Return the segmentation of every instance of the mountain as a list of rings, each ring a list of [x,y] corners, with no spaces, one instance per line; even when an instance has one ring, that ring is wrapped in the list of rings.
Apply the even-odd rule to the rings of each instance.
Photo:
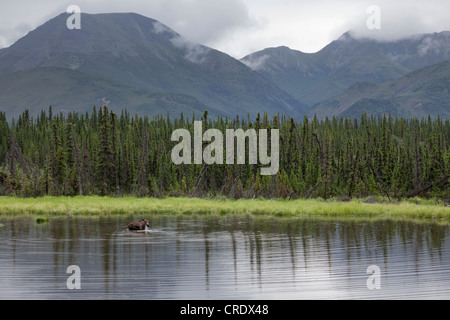
[[[133,13],[101,14],[81,14],[81,30],[70,30],[65,26],[68,15],[64,13],[52,19],[28,34],[10,47],[0,50],[0,109],[6,111],[9,116],[17,115],[27,107],[32,114],[51,105],[56,110],[91,111],[93,106],[109,101],[111,108],[117,110],[125,108],[132,112],[149,115],[170,113],[179,117],[180,113],[201,115],[207,109],[210,115],[232,116],[249,113],[256,116],[256,112],[285,113],[295,117],[304,115],[308,108],[268,80],[239,61],[221,52],[199,44],[191,42],[158,21]]]
[[[419,35],[410,38],[392,42],[384,42],[368,39],[358,39],[352,36],[351,32],[346,33],[316,53],[308,54],[285,47],[269,48],[249,55],[241,59],[242,62],[273,82],[299,100],[312,106],[341,93],[357,83],[362,82],[377,84],[396,79],[416,70],[445,61],[450,59],[450,31],[438,33]]]
[[[70,30],[65,26],[68,15],[63,13],[37,28],[8,48],[0,49],[0,110],[6,111],[9,117],[17,116],[27,107],[33,115],[52,104],[53,110],[76,110],[80,112],[91,111],[93,106],[107,104],[116,111],[126,108],[131,112],[145,115],[166,114],[177,116],[181,113],[201,115],[207,109],[211,116],[255,115],[262,112],[287,114],[297,118],[307,114],[316,114],[322,117],[334,115],[359,115],[362,110],[398,113],[403,115],[448,114],[448,82],[446,61],[450,60],[450,32],[420,35],[394,42],[383,42],[367,39],[356,39],[350,31],[315,54],[309,54],[283,47],[266,49],[243,58],[239,61],[221,52],[188,40],[158,21],[133,13],[101,14],[81,14],[81,30]]]
[[[408,118],[414,116],[421,117],[425,117],[429,115],[435,117],[439,115],[444,118],[450,118],[450,60],[420,69],[398,79],[379,84],[363,83],[357,83],[343,93],[324,102],[315,106],[310,115],[316,114],[320,118],[335,116],[340,116],[357,117],[366,111],[368,114],[389,113],[402,117]]]

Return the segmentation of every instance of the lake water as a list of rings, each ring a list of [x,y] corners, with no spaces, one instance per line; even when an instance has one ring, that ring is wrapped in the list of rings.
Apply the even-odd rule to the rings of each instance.
[[[242,215],[232,216],[161,215],[148,217],[152,228],[147,234],[127,231],[127,223],[141,218],[129,216],[97,217],[90,218],[56,217],[44,224],[38,224],[32,217],[0,218],[0,299],[138,299],[225,300],[380,299],[450,299],[450,227],[441,224],[394,221],[335,220],[299,217],[291,218],[259,217]],[[79,267],[79,277],[71,283],[80,283],[81,290],[68,290],[67,279],[73,275],[66,270],[71,264]],[[378,266],[379,270],[372,274],[367,271],[370,266]]]

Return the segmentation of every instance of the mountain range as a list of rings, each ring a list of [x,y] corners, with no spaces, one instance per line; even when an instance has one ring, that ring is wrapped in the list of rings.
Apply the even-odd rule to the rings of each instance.
[[[450,118],[449,92],[450,88],[450,32],[419,35],[394,42],[383,42],[367,39],[356,39],[349,31],[318,52],[310,54],[284,47],[268,48],[238,60],[217,50],[190,41],[158,21],[133,13],[101,14],[81,14],[81,30],[70,30],[65,26],[68,15],[64,13],[48,21],[9,47],[0,50],[0,110],[6,111],[8,116],[17,116],[27,107],[33,115],[51,105],[56,110],[91,111],[94,105],[108,104],[115,111],[126,108],[131,112],[148,115],[163,114],[179,116],[182,111],[185,115],[195,113],[198,117],[207,109],[212,116],[255,115],[262,112],[285,114],[297,118],[307,115],[317,115],[320,119],[329,116],[358,116],[363,112],[372,113],[387,112],[406,117],[432,115]]]
[[[81,14],[81,30],[69,30],[66,26],[67,14],[62,14],[47,22],[18,41],[10,47],[0,50],[0,108],[15,116],[27,107],[31,111],[46,108],[50,105],[57,110],[91,111],[93,107],[108,101],[112,109],[120,110],[126,108],[131,112],[150,115],[169,113],[175,115],[195,113],[199,116],[207,109],[210,114],[233,117],[244,112],[255,116],[257,112],[267,112],[273,114],[279,112],[300,115],[307,111],[307,107],[256,72],[235,59],[219,51],[189,41],[156,20],[132,13],[114,14]]]
[[[393,113],[407,117],[429,114],[449,117],[450,105],[448,92],[450,88],[448,80],[450,74],[444,62],[450,60],[450,32],[445,32],[420,35],[394,42],[384,42],[368,39],[357,39],[352,36],[351,32],[347,32],[317,53],[309,54],[283,47],[269,48],[244,57],[241,61],[273,82],[299,100],[313,107],[308,114],[312,115],[317,114],[319,118],[336,115],[341,116],[348,115],[357,116],[365,111],[369,113],[390,112],[390,107],[394,106]]]
[[[450,119],[450,60],[434,65],[426,67],[394,80],[376,84],[365,82],[355,84],[342,93],[325,101],[315,106],[309,113],[311,115],[315,114],[320,118],[335,116],[340,116],[357,117],[364,112],[371,114],[390,113],[396,116],[409,118],[414,117],[440,116],[444,118]]]

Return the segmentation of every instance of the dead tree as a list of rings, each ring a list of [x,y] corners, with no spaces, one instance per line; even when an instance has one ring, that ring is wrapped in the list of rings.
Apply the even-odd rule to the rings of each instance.
[[[28,162],[23,155],[21,150],[15,139],[14,130],[14,126],[13,126],[9,140],[9,149],[6,154],[6,158],[5,163],[3,169],[8,168],[12,179],[14,179],[15,175],[16,163],[19,163],[24,173],[29,180],[30,174],[29,166]]]
[[[450,177],[450,175],[445,175],[445,176],[436,181],[429,184],[425,187],[419,188],[421,187],[416,186],[416,190],[410,193],[407,197],[408,198],[412,198],[422,193],[425,193],[433,188],[433,187],[438,186],[443,183],[449,184],[448,180]]]

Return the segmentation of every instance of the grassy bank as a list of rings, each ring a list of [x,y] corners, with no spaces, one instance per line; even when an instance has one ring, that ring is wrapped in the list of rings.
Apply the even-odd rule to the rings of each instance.
[[[35,215],[96,215],[119,214],[154,214],[158,213],[175,214],[220,214],[243,213],[271,215],[351,216],[423,218],[430,219],[450,219],[450,208],[434,201],[428,201],[416,200],[397,203],[366,203],[360,199],[349,202],[314,200],[241,200],[219,199],[214,200],[183,198],[171,198],[163,199],[124,197],[122,198],[94,197],[75,197],[71,198],[63,197],[25,198],[5,197],[0,197],[0,215],[30,214]]]

